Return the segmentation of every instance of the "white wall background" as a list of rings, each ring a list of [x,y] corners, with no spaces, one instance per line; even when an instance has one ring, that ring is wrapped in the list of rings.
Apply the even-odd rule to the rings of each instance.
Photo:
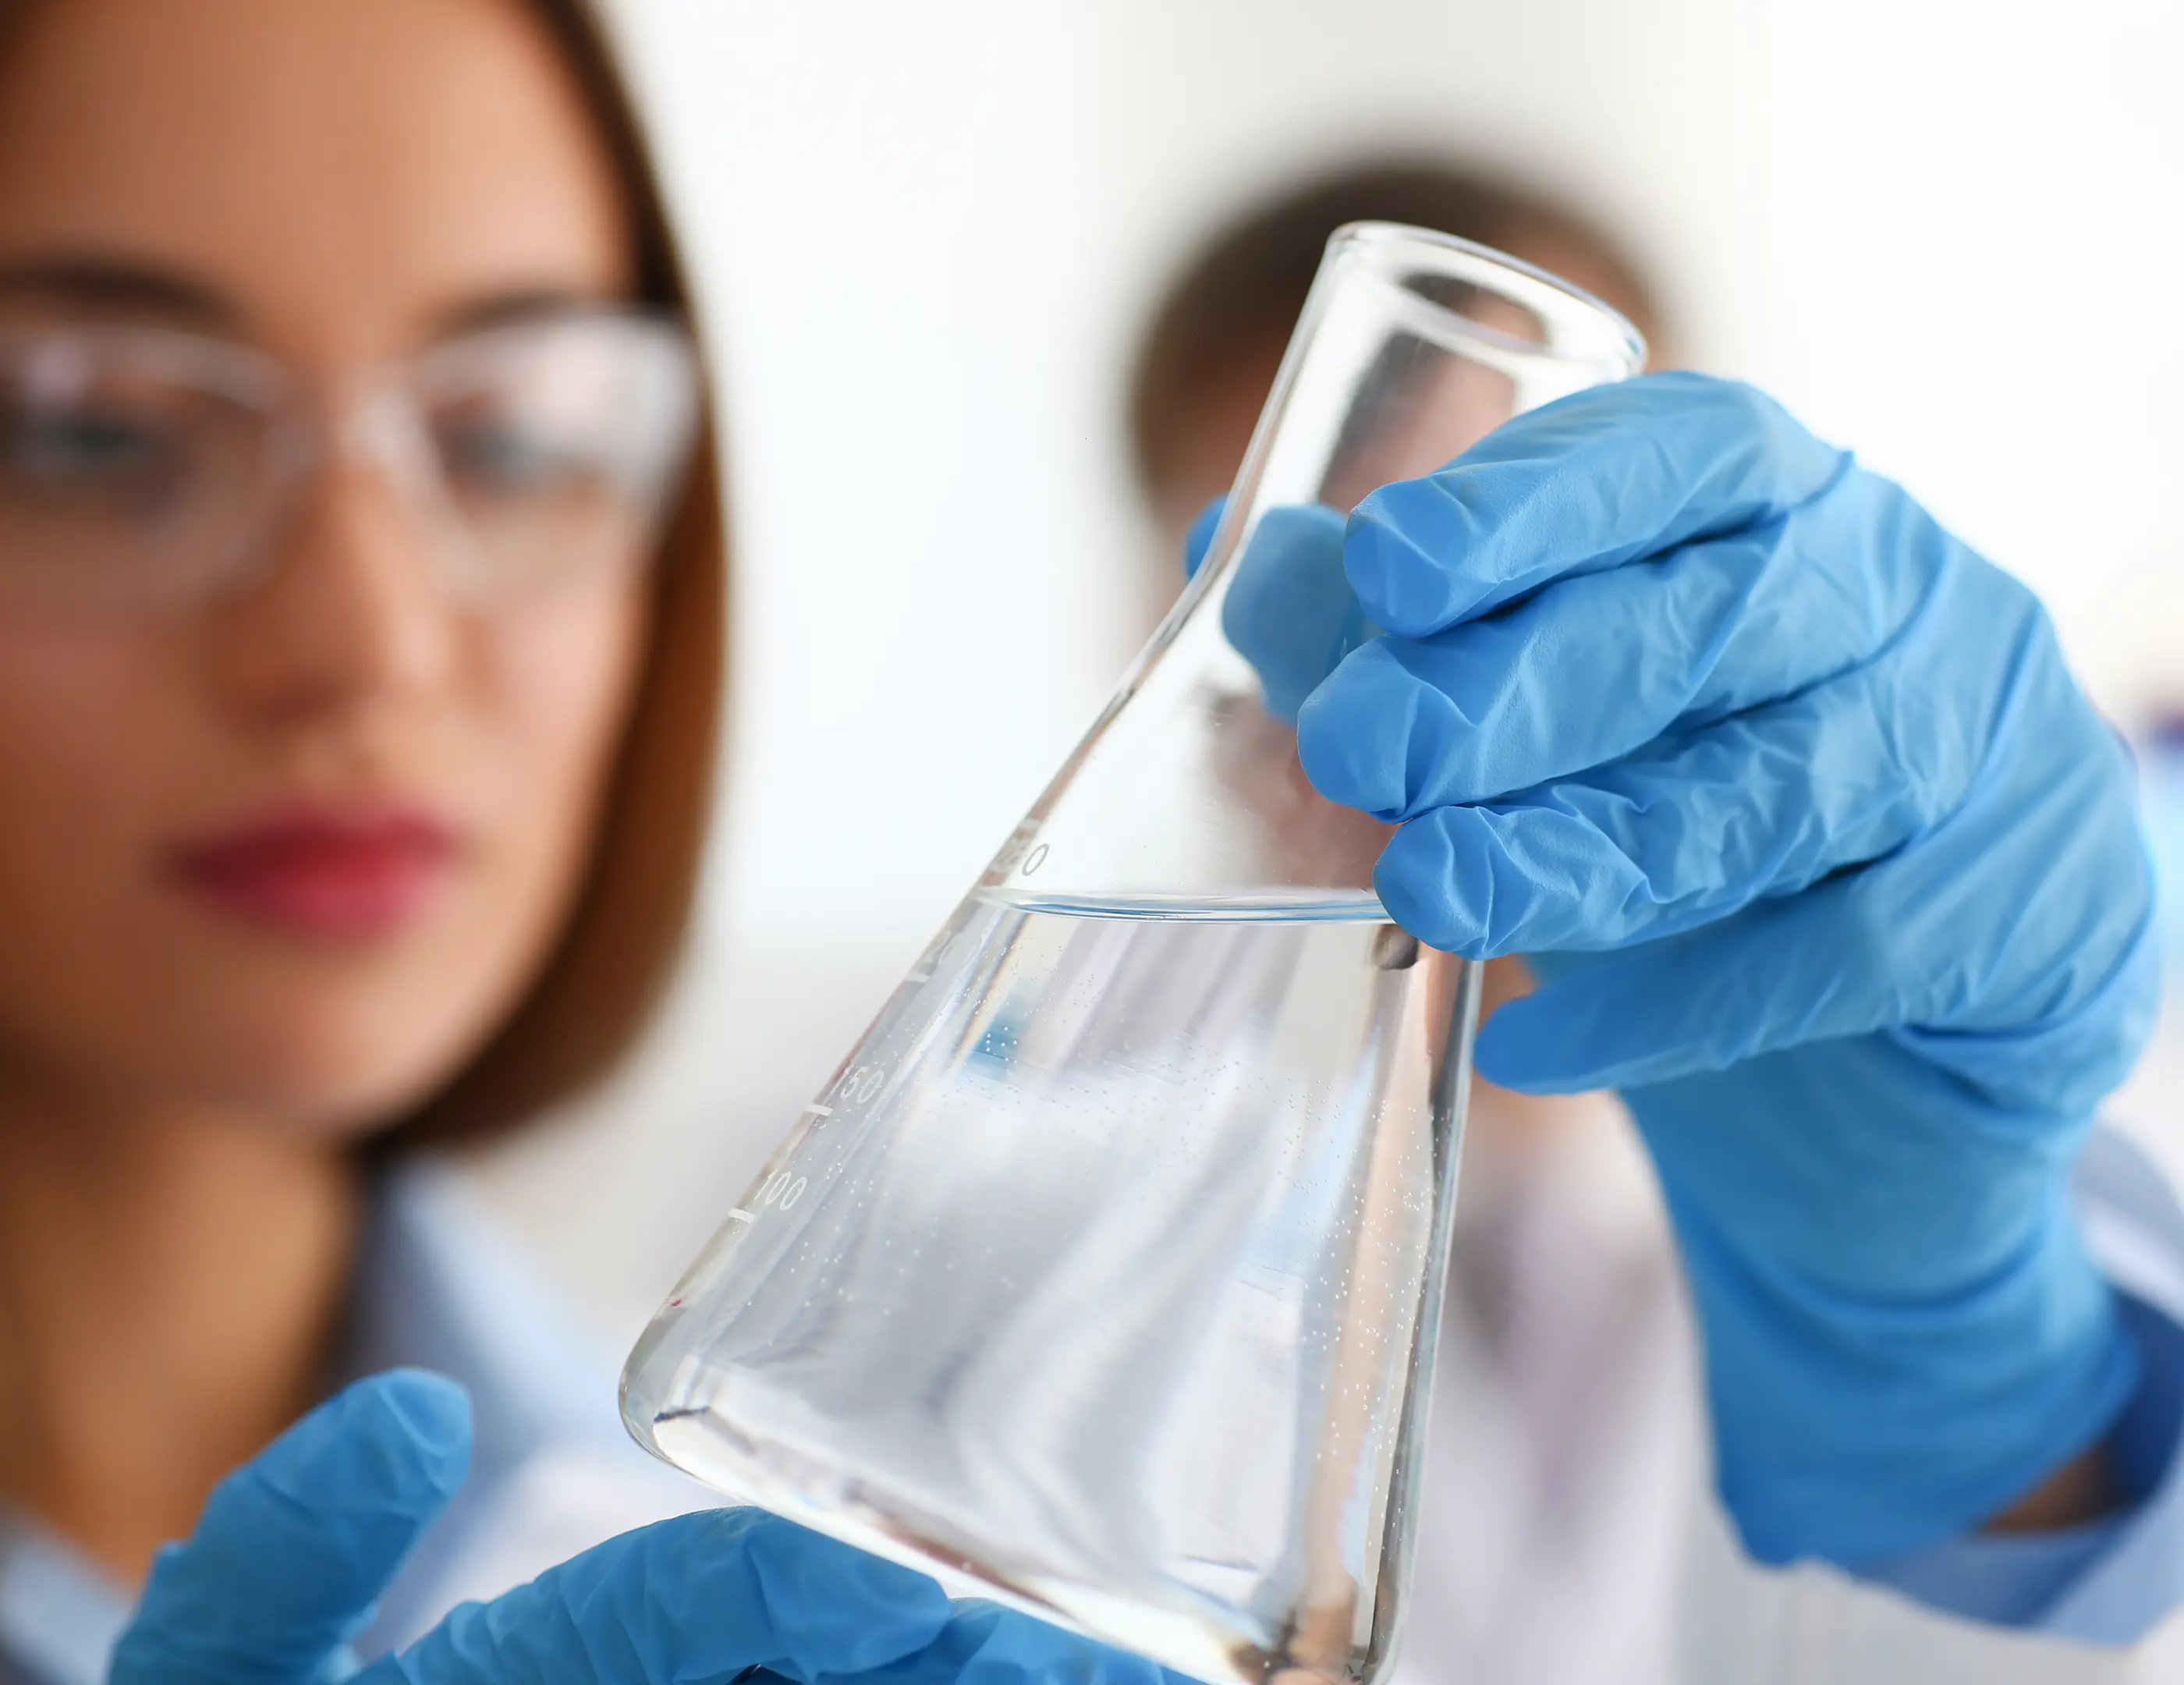
[[[727,401],[737,588],[730,792],[702,959],[663,1044],[616,1094],[483,1167],[488,1192],[553,1246],[569,1284],[620,1339],[641,1319],[1087,723],[1126,654],[1129,582],[1148,544],[1123,471],[1118,385],[1134,325],[1186,247],[1243,197],[1314,162],[1377,142],[1436,142],[1556,189],[1607,221],[1658,274],[1691,360],[1764,381],[2047,593],[2086,679],[2120,716],[2184,697],[2184,313],[2170,297],[2184,259],[2184,9],[2166,0],[2085,0],[2068,9],[1953,0],[618,0],[638,80],[649,94],[708,303]]]
[[[2184,55],[2184,8],[2171,0],[2090,0],[2065,8],[1930,0],[1783,0],[1775,7],[1771,75],[1772,321],[1763,370],[1811,421],[1905,480],[1957,529],[2044,593],[2094,694],[2120,717],[2184,699],[2184,103],[2176,94]]]

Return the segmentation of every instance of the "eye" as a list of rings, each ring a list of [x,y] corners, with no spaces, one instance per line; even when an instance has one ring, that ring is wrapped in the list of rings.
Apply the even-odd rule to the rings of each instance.
[[[451,486],[458,491],[494,495],[527,495],[566,491],[598,478],[602,469],[596,451],[565,430],[506,412],[476,411],[441,416],[435,429],[441,460]]]
[[[58,409],[20,405],[0,408],[0,477],[18,493],[59,497],[153,495],[164,489],[180,466],[182,453],[172,427],[156,418],[116,409]]]

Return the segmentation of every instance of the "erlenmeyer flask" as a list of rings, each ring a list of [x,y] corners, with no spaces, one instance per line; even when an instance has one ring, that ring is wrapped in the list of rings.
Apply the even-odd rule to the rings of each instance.
[[[1317,796],[1220,623],[1235,563],[1270,508],[1352,503],[1374,485],[1434,469],[1514,411],[1635,369],[1643,348],[1620,316],[1547,276],[1462,241],[1386,225],[1354,225],[1334,236],[1206,564],[1078,749],[676,1290],[630,1358],[621,1400],[632,1432],[658,1455],[738,1498],[1211,1682],[1370,1678],[1391,1654],[1406,1574],[1466,1091],[1477,968],[1422,947],[1388,920],[1370,885],[1384,829]]]

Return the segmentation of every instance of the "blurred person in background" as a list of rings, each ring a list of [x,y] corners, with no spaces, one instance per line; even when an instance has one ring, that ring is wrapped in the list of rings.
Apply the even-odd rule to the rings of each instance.
[[[638,1463],[553,1308],[418,1147],[515,1128],[614,1066],[640,1034],[677,953],[701,850],[720,688],[725,554],[690,305],[627,103],[588,14],[561,0],[20,0],[0,9],[0,1676],[28,1682],[233,1680],[471,1682],[742,1678],[1145,1682],[1155,1671],[746,1509],[694,1513],[616,1532],[688,1502]],[[1960,724],[1998,694],[2045,749],[1996,795],[1987,753],[1961,765],[1942,846],[1814,822],[1802,860],[1887,887],[1938,862],[1975,891],[1947,931],[1850,959],[1802,946],[1773,994],[1853,1002],[1897,1052],[1836,1053],[1864,1085],[1842,1088],[1784,1035],[1719,1059],[1752,1127],[1699,1164],[1678,1230],[1721,1241],[1765,1384],[1712,1388],[1730,1510],[1760,1558],[1859,1561],[1876,1537],[1919,1540],[1962,1567],[1982,1520],[2071,1525],[2063,1576],[2114,1583],[2120,1537],[2162,1514],[2129,1427],[2174,1428],[2160,1317],[2126,1308],[2048,1213],[2075,1147],[2075,1122],[2131,1045],[2139,910],[2107,759],[2016,599],[2023,667],[1927,674],[1920,717]],[[1759,401],[1713,383],[1636,384],[1518,430],[1560,511],[1585,507],[1643,443],[1655,492],[1690,513],[1607,552],[1566,530],[1532,545],[1618,592],[1676,578],[1693,534],[1737,536],[1752,558],[1825,517],[1836,550],[1887,583],[1932,567],[1973,593],[1933,622],[1943,651],[1988,648],[1995,575],[1846,468]],[[1899,1164],[1889,1135],[1845,1135],[1895,1203],[1845,1206],[1840,1164],[1778,1126],[1816,1094],[1848,1123],[1934,1113]],[[1933,1674],[1933,1643],[2042,1665],[2026,1598],[1989,1599],[1985,1626],[1894,1643],[1886,1656]],[[1927,793],[1934,745],[1850,745],[1835,769],[1888,814]],[[2024,938],[1959,998],[1872,1004],[1941,956],[1986,952],[1999,894]],[[1794,916],[1826,903],[1744,862],[1690,929],[1717,934],[1761,896]],[[1782,683],[1812,628],[1731,617],[1749,688]],[[1554,947],[1457,928],[1456,904],[1393,895],[1421,932],[1469,953]],[[1854,1254],[1861,1272],[1785,1318],[1767,1291]],[[1647,811],[1716,829],[1717,788],[1669,782]],[[2131,1638],[2176,1596],[2157,1576],[2109,1613],[2109,1638]],[[1556,729],[1600,711],[1585,684],[1526,690]],[[1673,640],[1638,603],[1616,647],[1649,661]],[[1588,907],[1573,947],[1628,946],[1637,927]],[[1403,723],[1370,707],[1340,730],[1362,754]],[[1532,599],[1575,633],[1587,592],[1550,583]],[[2004,1042],[2037,1069],[2011,1088],[1977,1061]],[[2056,800],[2071,804],[2085,846],[2049,847]],[[1785,1176],[1824,1219],[1821,1233],[1786,1220]],[[1471,810],[1436,809],[1401,836],[1444,834]],[[1429,572],[1464,558],[1414,533]],[[1749,1002],[1701,1002],[1742,1035]],[[1731,750],[1731,785],[1774,765]],[[2159,1255],[2164,1206],[2131,1230]],[[1842,671],[1868,679],[1886,658],[1861,647]],[[1722,1226],[1756,1202],[1775,1228]],[[2021,1388],[2056,1407],[2025,1426]]]

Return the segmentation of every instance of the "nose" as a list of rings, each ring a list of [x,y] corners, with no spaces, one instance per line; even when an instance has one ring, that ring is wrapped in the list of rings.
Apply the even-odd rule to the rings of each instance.
[[[218,686],[232,708],[261,724],[285,727],[367,713],[404,698],[426,695],[447,683],[457,657],[460,636],[456,611],[433,575],[424,534],[377,464],[338,455],[305,487],[281,533],[270,566],[253,590],[218,610],[213,644]]]

